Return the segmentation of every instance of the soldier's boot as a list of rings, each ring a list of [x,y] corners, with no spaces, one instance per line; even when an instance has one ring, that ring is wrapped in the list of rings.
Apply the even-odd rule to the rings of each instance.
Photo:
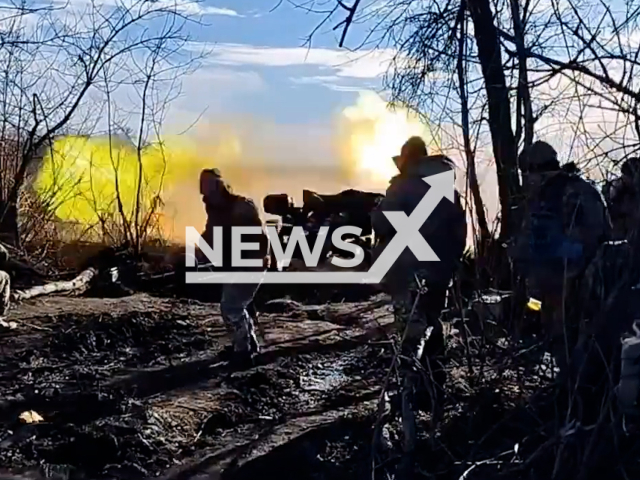
[[[254,308],[251,305],[255,291],[255,287],[251,285],[225,285],[223,288],[220,306],[224,321],[231,333],[233,349],[230,362],[237,367],[250,367],[253,363],[253,357],[258,351],[258,342],[255,334],[253,320],[247,308],[254,312]]]
[[[250,344],[250,350],[236,350],[235,344],[228,345],[224,347],[220,355],[221,359],[224,361],[233,361],[234,356],[237,357],[248,356],[252,358],[256,356],[255,355],[260,353],[260,347],[256,337],[252,335],[249,340]]]
[[[241,369],[251,368],[255,364],[254,360],[255,355],[259,353],[259,345],[253,325],[253,321],[245,310],[243,317],[243,321],[237,324],[233,337],[233,347],[234,351],[231,361],[232,366]]]
[[[234,367],[241,368],[248,368],[254,365],[253,359],[260,351],[260,347],[254,331],[251,326],[248,328],[241,325],[240,326],[229,328],[229,332],[233,342],[223,348],[219,355],[221,361],[230,362]]]

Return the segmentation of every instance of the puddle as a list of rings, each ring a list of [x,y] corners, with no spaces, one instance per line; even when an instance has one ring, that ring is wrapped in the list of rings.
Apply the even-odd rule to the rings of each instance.
[[[337,358],[330,362],[325,362],[314,365],[306,372],[300,375],[300,385],[303,391],[327,392],[338,388],[347,382],[349,378],[344,372],[345,368],[351,363],[348,358]]]

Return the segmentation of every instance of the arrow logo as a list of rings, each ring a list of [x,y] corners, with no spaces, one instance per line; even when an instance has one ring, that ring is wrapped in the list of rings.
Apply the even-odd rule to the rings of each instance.
[[[454,171],[451,169],[446,172],[422,178],[431,187],[410,215],[400,211],[383,212],[397,233],[372,266],[367,272],[223,272],[186,272],[186,283],[296,283],[341,284],[377,284],[381,282],[394,263],[400,256],[405,248],[409,248],[419,261],[439,261],[438,257],[419,231],[422,226],[444,197],[454,203]]]

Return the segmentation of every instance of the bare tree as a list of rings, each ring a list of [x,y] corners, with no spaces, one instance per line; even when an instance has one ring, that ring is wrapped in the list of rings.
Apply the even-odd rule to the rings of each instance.
[[[162,191],[167,167],[165,149],[161,137],[160,128],[165,118],[168,104],[180,94],[179,79],[187,65],[182,65],[178,68],[170,63],[164,56],[165,41],[158,41],[156,48],[149,51],[145,58],[132,63],[143,79],[136,90],[139,101],[139,123],[133,150],[136,162],[135,191],[133,198],[133,205],[125,205],[119,186],[118,167],[113,157],[113,149],[111,149],[111,159],[116,177],[116,201],[122,222],[124,239],[131,243],[136,252],[140,252],[142,246],[152,232],[156,234],[158,214],[162,204]],[[151,164],[145,164],[145,158],[152,158]],[[113,137],[110,131],[109,139],[111,147]]]
[[[520,50],[519,56],[526,59],[548,81],[557,76],[566,84],[571,86],[572,94],[561,100],[566,105],[571,104],[581,113],[577,121],[579,134],[587,144],[584,163],[597,163],[599,169],[603,156],[615,161],[637,150],[640,132],[637,106],[640,99],[640,93],[635,75],[638,67],[638,46],[637,29],[640,16],[640,3],[634,1],[625,3],[620,9],[614,10],[604,3],[596,1],[584,3],[571,0],[560,3],[554,0],[544,15],[544,23],[550,26],[536,40],[517,47],[518,42],[510,32],[500,31],[507,52],[513,56],[514,45]],[[598,119],[599,127],[588,125],[590,115],[583,114],[587,110],[604,112],[605,116]],[[543,24],[539,15],[536,21]]]
[[[325,14],[322,24],[337,16],[332,26],[341,32],[338,45],[343,46],[348,33],[364,21],[373,26],[356,49],[364,46],[393,47],[398,51],[393,67],[385,82],[392,92],[392,98],[428,115],[430,120],[459,125],[464,132],[460,149],[469,161],[469,132],[475,130],[484,137],[490,138],[496,169],[501,210],[501,234],[507,238],[518,223],[517,206],[520,202],[521,189],[517,169],[517,150],[533,142],[536,130],[539,135],[560,136],[571,157],[584,169],[606,177],[613,163],[638,149],[640,126],[638,119],[640,93],[635,77],[638,61],[640,2],[632,0],[615,10],[600,0],[553,0],[546,2],[531,0],[435,0],[423,1],[395,0],[382,6],[378,2],[332,1],[306,3],[298,7]],[[475,174],[468,168],[468,177]]]
[[[517,156],[517,147],[512,125],[509,93],[502,61],[501,47],[489,0],[465,0],[461,2],[413,2],[406,0],[395,0],[382,12],[376,12],[380,19],[378,30],[382,35],[377,44],[387,42],[399,50],[390,84],[394,101],[399,101],[420,111],[426,98],[433,101],[433,93],[424,92],[426,76],[437,71],[453,74],[457,71],[458,49],[465,42],[458,42],[458,32],[467,15],[472,19],[473,28],[470,33],[475,40],[476,50],[474,54],[483,76],[488,108],[488,121],[498,178],[502,216],[502,233],[505,237],[515,225],[515,202],[520,189],[516,160]],[[357,10],[362,4],[356,0],[350,6],[340,1],[330,15],[342,9],[346,16],[337,26],[343,29],[340,46],[344,43],[348,28],[358,19]]]
[[[190,20],[183,15],[179,4],[146,0],[119,0],[115,3],[101,5],[89,0],[83,10],[50,8],[30,9],[24,4],[18,4],[6,9],[4,17],[0,21],[0,115],[2,123],[0,130],[0,145],[12,145],[12,162],[3,159],[0,183],[0,233],[8,234],[14,243],[19,243],[17,211],[19,193],[30,171],[37,168],[39,160],[57,135],[102,128],[109,121],[102,116],[106,106],[118,93],[143,84],[148,92],[164,71],[177,71],[192,61],[182,56],[182,47],[188,40],[183,27]],[[141,68],[140,62],[150,61],[156,66]]]
[[[467,23],[465,18],[464,5],[461,5],[459,12],[460,17],[460,26],[457,65],[459,95],[461,106],[461,122],[464,146],[464,152],[467,164],[467,176],[468,186],[471,192],[475,212],[478,223],[479,231],[479,241],[477,246],[477,250],[480,256],[484,255],[485,250],[489,243],[491,236],[484,206],[481,195],[477,174],[475,158],[475,150],[471,145],[471,138],[469,108],[467,90],[466,86],[467,82],[467,76],[465,56],[467,39],[466,32]]]

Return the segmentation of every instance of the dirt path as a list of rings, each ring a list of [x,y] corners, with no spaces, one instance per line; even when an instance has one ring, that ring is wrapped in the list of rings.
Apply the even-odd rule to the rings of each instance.
[[[217,305],[135,295],[119,299],[49,297],[29,301],[12,309],[7,320],[18,323],[16,329],[0,333],[0,466],[12,469],[38,469],[53,479],[143,479],[159,476],[166,480],[226,479],[333,480],[371,478],[371,444],[377,398],[391,361],[392,349],[385,336],[393,321],[387,305],[365,310],[362,304],[331,305],[325,308],[297,307],[291,311],[271,305],[259,318],[265,347],[254,369],[234,373],[216,357],[227,341]],[[472,469],[465,480],[494,479],[505,462],[517,468],[519,458],[527,458],[549,438],[549,417],[532,407],[529,395],[539,387],[522,367],[503,362],[500,347],[488,363],[465,355],[460,335],[448,325],[449,342],[445,416],[437,431],[432,431],[428,414],[420,416],[418,470],[422,476],[439,480],[459,480],[466,470]],[[398,463],[394,455],[375,459],[377,478],[387,478],[386,471]],[[21,424],[19,414],[32,409],[45,419],[39,424]],[[537,462],[538,478],[549,478],[553,462]],[[392,431],[392,441],[398,446],[397,423]],[[517,355],[513,357],[524,365],[528,361]],[[523,463],[524,472],[534,467]]]
[[[360,316],[361,327],[339,325],[333,321],[311,320],[284,314],[261,315],[266,347],[254,370],[232,373],[215,359],[218,352],[227,342],[217,306],[138,295],[121,299],[85,299],[57,298],[35,299],[13,309],[7,320],[17,322],[17,328],[2,335],[0,374],[0,419],[3,429],[0,445],[0,464],[6,467],[40,467],[48,473],[57,472],[68,478],[140,478],[168,473],[175,476],[173,466],[182,465],[178,476],[189,475],[183,472],[185,463],[198,470],[232,466],[236,468],[292,438],[334,423],[339,417],[368,415],[385,369],[384,351],[365,342],[379,335],[391,319],[384,307]],[[36,425],[23,425],[17,420],[21,412],[35,410],[45,421]]]

